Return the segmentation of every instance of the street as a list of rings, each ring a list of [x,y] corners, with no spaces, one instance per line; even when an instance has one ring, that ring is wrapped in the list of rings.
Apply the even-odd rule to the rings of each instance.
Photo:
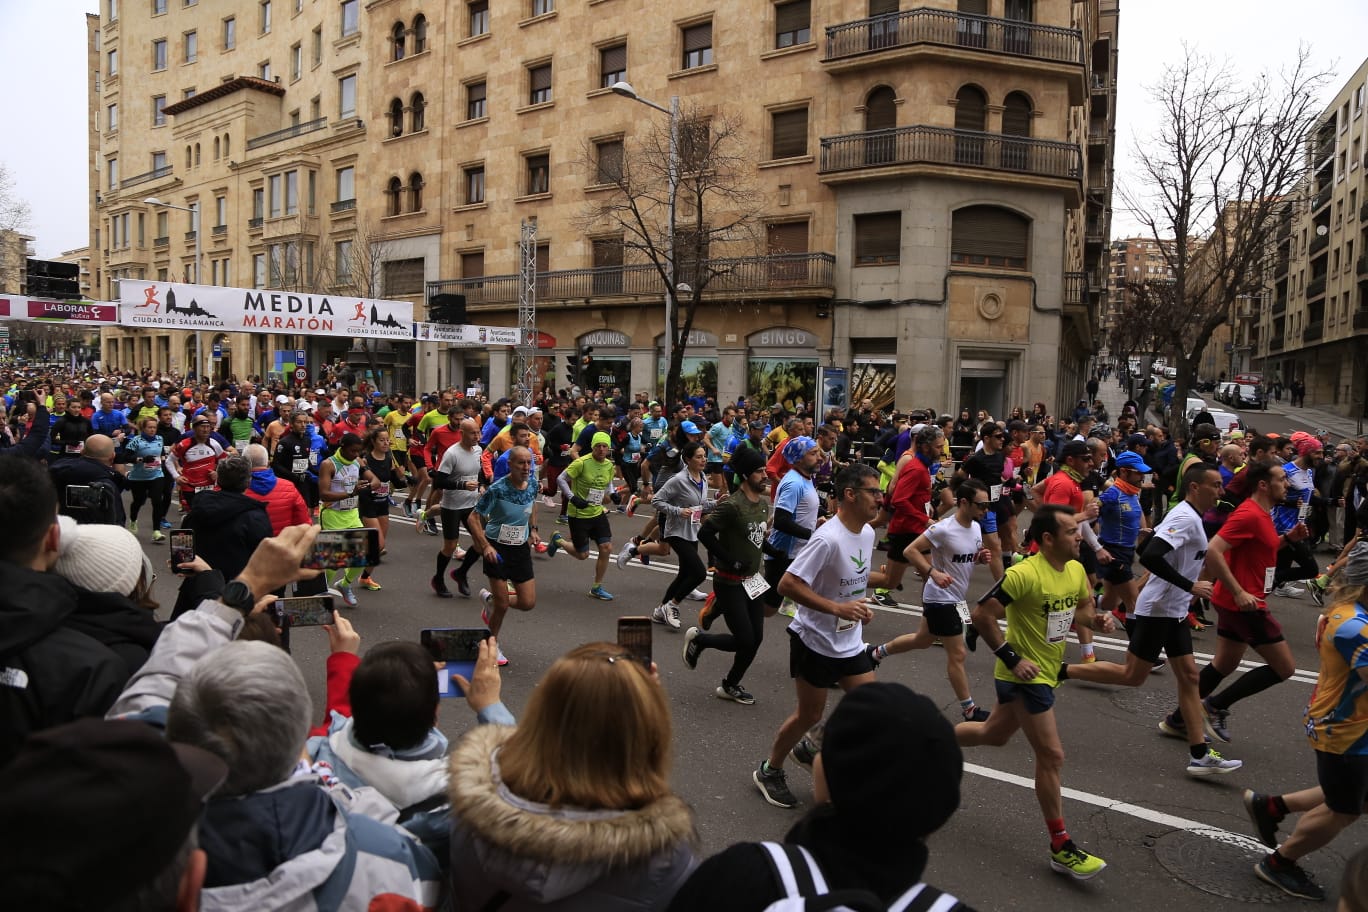
[[[1057,715],[1068,759],[1064,773],[1066,821],[1081,846],[1107,860],[1110,869],[1086,885],[1066,880],[1048,870],[1047,839],[1031,789],[1032,753],[1021,735],[1006,747],[967,750],[961,810],[932,840],[927,880],[981,909],[1055,909],[1086,901],[1090,908],[1133,909],[1159,905],[1231,910],[1244,902],[1284,902],[1284,895],[1256,880],[1251,869],[1260,854],[1240,800],[1242,788],[1281,792],[1314,785],[1314,760],[1300,729],[1301,714],[1315,678],[1315,606],[1306,598],[1273,600],[1299,665],[1294,678],[1237,706],[1231,718],[1235,742],[1218,748],[1247,765],[1229,776],[1194,781],[1185,774],[1186,746],[1157,732],[1157,721],[1174,703],[1171,675],[1161,670],[1140,690],[1066,683],[1060,688]],[[765,804],[749,777],[795,701],[787,671],[786,618],[768,620],[765,642],[744,683],[756,696],[755,706],[734,705],[713,695],[730,657],[705,651],[696,672],[681,662],[682,634],[655,626],[654,653],[672,707],[675,742],[673,786],[695,809],[704,855],[737,841],[778,839],[811,803],[810,775],[790,762],[790,783],[804,806],[788,812]],[[503,671],[503,699],[517,716],[538,678],[555,658],[580,642],[614,639],[619,615],[647,615],[658,602],[675,567],[668,560],[610,569],[604,585],[617,599],[608,604],[587,597],[594,564],[562,556],[536,558],[540,604],[530,613],[509,612],[501,642],[511,662]],[[362,649],[388,639],[416,639],[424,627],[479,626],[479,598],[440,600],[427,589],[440,539],[421,534],[395,509],[386,559],[374,574],[384,590],[358,593],[359,607],[345,612],[362,636]],[[935,648],[888,659],[877,674],[930,695],[953,718],[958,706],[945,678],[943,654]],[[317,716],[323,715],[327,638],[321,628],[293,631],[292,652],[308,680]],[[878,610],[865,639],[878,643],[918,627],[920,586],[914,579],[899,596],[900,608]],[[1344,859],[1368,842],[1368,828],[1358,827],[1309,859],[1306,866],[1335,897]],[[164,545],[152,545],[146,522],[139,536],[161,574],[154,590],[167,615],[176,595]],[[980,650],[968,662],[974,695],[992,707],[991,656]],[[472,724],[473,716],[462,702],[443,706],[439,725],[453,740]],[[1099,658],[1123,661],[1124,636],[1097,637]],[[644,525],[647,517],[611,516],[619,544]],[[1199,667],[1208,659],[1216,636],[1212,629],[1196,636]],[[991,583],[987,569],[978,568],[970,592],[982,593]],[[470,580],[476,593],[483,582],[477,563]],[[543,506],[543,532],[558,528]],[[685,628],[701,603],[687,602]],[[874,819],[869,825],[895,828],[899,821]]]

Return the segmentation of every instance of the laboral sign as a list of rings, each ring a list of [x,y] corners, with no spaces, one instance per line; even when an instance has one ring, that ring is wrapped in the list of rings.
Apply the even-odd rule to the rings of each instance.
[[[87,301],[42,299],[22,296],[0,296],[0,319],[11,320],[54,322],[94,325],[112,325],[117,323],[117,308],[114,304]]]
[[[408,302],[318,294],[133,280],[120,281],[120,324],[128,326],[196,330],[219,330],[227,332],[287,333],[412,340],[412,305]]]

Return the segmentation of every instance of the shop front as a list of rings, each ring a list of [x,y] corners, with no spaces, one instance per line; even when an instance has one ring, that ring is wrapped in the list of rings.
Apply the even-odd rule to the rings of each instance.
[[[791,412],[805,408],[816,396],[817,368],[819,363],[818,336],[805,330],[791,327],[773,327],[747,336],[748,359],[747,396],[750,403],[763,409],[777,403]]]
[[[600,390],[610,395],[615,389],[625,392],[631,389],[632,361],[630,348],[631,340],[626,334],[616,330],[600,329],[580,336],[577,340],[577,353],[592,347],[590,373],[587,377],[581,370],[580,385],[587,390]]]
[[[678,387],[682,395],[692,395],[698,389],[705,395],[718,396],[719,387],[717,338],[715,334],[695,328],[687,336],[681,368],[681,381]],[[655,338],[657,357],[657,389],[664,389],[668,364],[664,355],[664,333]]]

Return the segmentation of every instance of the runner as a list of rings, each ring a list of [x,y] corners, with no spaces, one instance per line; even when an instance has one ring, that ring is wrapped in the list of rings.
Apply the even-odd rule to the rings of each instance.
[[[698,530],[704,516],[715,508],[717,502],[712,495],[717,491],[709,487],[705,471],[708,452],[702,443],[689,443],[682,448],[681,455],[686,469],[674,475],[657,490],[651,501],[658,517],[662,517],[665,543],[677,556],[678,572],[667,588],[662,603],[652,611],[652,620],[673,629],[680,629],[679,603],[707,578],[707,571],[697,552]]]
[[[1297,456],[1284,464],[1287,482],[1286,501],[1278,504],[1272,515],[1279,535],[1287,534],[1296,524],[1304,524],[1314,508],[1328,503],[1315,491],[1314,474],[1322,468],[1324,453],[1323,444],[1313,436],[1299,432],[1290,439]],[[1273,595],[1287,597],[1299,596],[1306,590],[1293,584],[1297,581],[1317,578],[1320,570],[1307,537],[1289,540],[1279,551],[1274,579]]]
[[[898,607],[891,590],[900,588],[909,560],[904,554],[908,546],[926,531],[932,522],[927,508],[932,498],[933,476],[940,468],[938,458],[943,450],[945,436],[935,425],[924,425],[914,436],[911,448],[901,456],[885,498],[884,510],[888,513],[888,558],[890,562],[885,588],[876,589],[874,599],[882,607]]]
[[[177,484],[180,511],[184,513],[189,513],[195,492],[215,488],[217,463],[225,454],[225,449],[219,441],[212,436],[213,420],[209,415],[200,415],[192,420],[192,434],[178,442],[166,457],[165,466]]]
[[[340,439],[337,451],[319,466],[319,494],[322,504],[319,515],[321,528],[328,531],[364,528],[359,511],[359,496],[369,491],[370,482],[361,478],[360,457],[365,444],[362,438],[353,433],[344,433]],[[348,607],[357,607],[357,601],[352,585],[362,573],[361,567],[347,567],[334,577],[333,584]]]
[[[839,685],[845,692],[875,680],[873,661],[863,639],[863,624],[873,619],[872,601],[867,597],[868,586],[882,584],[882,572],[870,572],[876,535],[869,524],[879,513],[881,498],[878,471],[859,461],[841,472],[835,482],[836,516],[813,534],[779,581],[782,594],[797,604],[797,615],[787,629],[790,638],[789,671],[796,688],[797,706],[775,735],[770,754],[752,773],[752,778],[765,800],[774,807],[793,808],[800,803],[789,789],[782,764],[808,731],[821,721],[831,685]],[[816,444],[807,437],[786,442],[785,448],[806,440],[813,445],[803,453],[808,457]],[[812,755],[807,751],[793,754],[800,762]]]
[[[312,445],[312,436],[309,432],[309,416],[303,409],[292,412],[289,431],[277,439],[271,465],[272,471],[277,477],[291,481],[309,506],[313,507],[318,504],[317,489],[310,474],[317,466],[317,457]]]
[[[922,622],[916,634],[904,634],[876,648],[872,655],[876,663],[891,655],[928,648],[939,639],[946,654],[947,676],[967,721],[987,721],[990,712],[977,707],[972,697],[964,665],[966,653],[964,634],[969,615],[966,599],[974,564],[988,564],[991,554],[984,546],[981,528],[975,518],[988,510],[990,503],[986,486],[974,479],[965,479],[956,490],[956,510],[955,515],[928,527],[897,554],[890,546],[889,560],[909,563],[924,581]],[[926,441],[928,427],[917,434],[919,448]],[[930,426],[938,440],[942,435],[938,427]]]
[[[1274,850],[1255,865],[1255,875],[1291,896],[1322,901],[1326,893],[1298,863],[1305,856],[1329,843],[1368,809],[1368,666],[1368,542],[1354,547],[1318,624],[1316,643],[1321,662],[1316,685],[1305,714],[1305,729],[1316,758],[1318,787],[1282,795],[1265,795],[1246,789],[1242,798],[1261,841]],[[1303,813],[1293,832],[1281,845],[1276,844],[1278,824],[1290,813]]]
[[[1098,497],[1100,527],[1099,542],[1114,559],[1101,570],[1103,589],[1101,610],[1116,617],[1124,625],[1126,612],[1135,609],[1140,587],[1133,570],[1133,562],[1140,536],[1151,533],[1140,502],[1140,488],[1145,474],[1153,471],[1138,454],[1126,450],[1116,457],[1117,474],[1112,485]],[[1125,607],[1118,612],[1118,605]]]
[[[132,493],[131,504],[128,510],[128,529],[136,535],[137,529],[137,518],[143,504],[150,498],[152,505],[152,542],[156,543],[164,541],[162,525],[166,517],[168,506],[162,466],[165,447],[162,439],[158,434],[159,418],[155,415],[137,420],[141,432],[125,440],[122,450],[132,461],[132,466],[127,476]]]
[[[499,645],[498,665],[506,665],[508,661],[503,651],[502,624],[509,606],[525,612],[535,608],[536,594],[531,548],[540,543],[536,521],[537,486],[531,475],[533,455],[528,447],[518,445],[506,452],[508,472],[487,488],[479,499],[469,517],[469,526],[474,543],[471,550],[483,556],[483,570],[491,586],[479,592],[483,603],[482,618]],[[509,584],[515,591],[510,595]]]
[[[786,471],[774,492],[774,509],[770,534],[764,547],[765,557],[764,569],[765,581],[771,586],[764,594],[766,617],[773,616],[780,610],[782,603],[779,587],[786,572],[818,527],[820,503],[811,475],[822,455],[815,441],[811,437],[797,436],[788,438],[779,450],[780,457],[792,471]],[[773,456],[766,466],[767,478],[772,472]]]
[[[600,600],[611,601],[614,597],[602,585],[611,556],[612,534],[603,503],[612,481],[614,468],[610,459],[611,439],[606,432],[595,432],[590,440],[591,452],[574,460],[558,477],[558,487],[569,503],[569,521],[572,544],[567,544],[559,531],[554,534],[548,553],[553,555],[558,547],[577,560],[587,560],[591,540],[598,545],[594,583],[588,594]]]
[[[1061,666],[1060,680],[1071,678],[1095,683],[1138,686],[1144,683],[1163,652],[1174,670],[1179,706],[1176,726],[1166,719],[1158,725],[1163,733],[1188,739],[1190,758],[1186,768],[1188,775],[1197,777],[1230,773],[1242,767],[1241,761],[1225,759],[1207,745],[1201,725],[1203,716],[1190,628],[1185,622],[1191,599],[1211,597],[1212,583],[1200,579],[1209,545],[1201,516],[1214,506],[1222,491],[1219,472],[1204,462],[1198,461],[1188,467],[1179,483],[1186,497],[1166,513],[1157,532],[1147,544],[1140,560],[1151,574],[1138,597],[1125,665],[1109,662]]]
[[[1001,579],[1004,570],[1002,543],[997,529],[1011,509],[1010,497],[1004,495],[1004,479],[1006,459],[1004,449],[1006,432],[990,421],[982,424],[980,430],[982,449],[965,458],[956,474],[956,481],[961,481],[965,478],[973,478],[981,482],[988,490],[990,506],[983,515],[981,525],[985,544],[992,553],[990,568],[995,579]]]
[[[758,651],[764,634],[764,604],[759,597],[768,586],[760,574],[769,502],[765,496],[764,453],[758,449],[745,448],[736,451],[728,464],[741,483],[736,493],[717,503],[698,531],[698,539],[715,559],[713,597],[699,612],[699,625],[685,632],[684,661],[692,669],[696,669],[701,652],[709,648],[735,654],[731,666],[715,693],[720,698],[751,706],[755,698],[740,685]],[[729,634],[714,634],[706,632],[719,615],[726,621]]]
[[[378,529],[381,557],[385,554],[389,528],[389,511],[391,504],[391,488],[397,470],[393,451],[390,446],[389,434],[384,425],[376,424],[367,435],[361,477],[370,483],[368,488],[359,495],[359,511],[364,527]],[[359,584],[364,590],[377,591],[383,587],[372,576],[373,569],[368,563],[360,577]]]
[[[441,491],[441,533],[444,541],[436,559],[436,572],[430,581],[430,587],[439,598],[452,598],[443,578],[453,557],[462,562],[450,573],[462,596],[470,597],[470,589],[466,574],[470,565],[479,557],[479,551],[459,552],[458,539],[462,522],[470,529],[470,514],[479,499],[482,450],[478,443],[480,426],[474,418],[458,419],[459,441],[445,450],[430,477],[434,492]],[[453,409],[450,416],[456,422],[460,413]],[[429,446],[434,438],[440,443],[441,437],[434,431]]]
[[[1061,785],[1063,754],[1054,712],[1055,692],[1069,628],[1076,621],[1079,627],[1091,626],[1108,633],[1114,629],[1110,616],[1097,614],[1083,568],[1077,561],[1081,534],[1072,509],[1061,505],[1041,505],[1035,510],[1027,537],[1039,545],[1039,552],[1012,567],[978,603],[972,613],[973,626],[998,658],[994,673],[998,704],[986,722],[963,721],[955,729],[961,746],[1005,746],[1018,729],[1023,729],[1035,755],[1035,790],[1050,836],[1051,868],[1080,880],[1091,879],[1107,867],[1104,860],[1077,847],[1064,825]],[[1005,636],[997,624],[1004,611],[1008,622]]]
[[[1251,463],[1244,471],[1249,497],[1234,510],[1210,545],[1206,557],[1206,567],[1217,579],[1211,599],[1216,608],[1218,640],[1213,660],[1201,671],[1199,682],[1206,731],[1214,738],[1229,744],[1229,706],[1289,678],[1295,670],[1295,662],[1280,626],[1267,607],[1266,596],[1273,588],[1279,549],[1286,541],[1303,541],[1310,532],[1300,521],[1282,536],[1276,532],[1270,515],[1273,505],[1282,503],[1288,494],[1284,468],[1264,463]],[[1248,647],[1253,647],[1267,664],[1247,672],[1220,693],[1213,693],[1222,680],[1237,669]],[[1167,720],[1171,727],[1179,728],[1175,712]]]
[[[1095,498],[1083,489],[1083,482],[1094,464],[1093,454],[1085,440],[1070,440],[1061,448],[1061,468],[1042,483],[1040,497],[1041,503],[1067,506],[1074,511],[1076,524],[1086,546],[1080,549],[1078,560],[1087,574],[1089,586],[1095,589],[1100,565],[1110,564],[1112,558],[1097,538],[1091,524],[1098,515],[1100,506]],[[1095,650],[1091,630],[1081,627],[1076,630],[1084,663],[1096,661]]]

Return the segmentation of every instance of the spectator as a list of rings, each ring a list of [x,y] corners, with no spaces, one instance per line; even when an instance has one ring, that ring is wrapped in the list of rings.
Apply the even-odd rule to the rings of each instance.
[[[77,456],[59,459],[53,463],[50,470],[57,492],[59,509],[81,522],[96,523],[110,523],[121,526],[127,521],[121,493],[129,486],[125,475],[114,468],[115,445],[112,439],[102,434],[92,434],[85,440],[83,452]],[[88,494],[91,499],[88,504],[73,505],[66,496],[66,489],[71,486],[92,488]]]
[[[6,861],[0,869],[0,893],[12,908],[63,912],[96,909],[173,910],[191,912],[200,908],[200,889],[205,871],[205,852],[197,847],[195,826],[207,798],[226,776],[227,766],[213,754],[192,746],[168,744],[155,729],[141,722],[83,719],[33,735],[2,775],[13,786],[0,792],[0,853]],[[80,821],[80,826],[53,826],[56,821]]]
[[[265,505],[273,535],[278,535],[286,526],[311,523],[311,516],[307,504],[296,486],[285,482],[273,473],[266,448],[260,444],[249,444],[245,449],[244,455],[252,467],[248,486],[244,493],[249,497]],[[197,510],[203,504],[202,500],[195,505]],[[220,465],[220,480],[223,469]]]
[[[519,727],[484,726],[469,732],[451,754],[451,889],[469,909],[498,908],[503,912],[542,910],[597,912],[663,908],[695,865],[696,834],[688,805],[669,791],[671,729],[667,700],[653,676],[616,644],[596,643],[576,648],[553,664],[532,694]]]
[[[183,520],[183,528],[195,532],[194,551],[226,579],[232,579],[242,571],[257,543],[272,536],[272,524],[263,502],[248,496],[245,492],[251,472],[251,463],[243,456],[228,456],[219,460],[217,468],[218,490],[201,491],[195,496],[193,509]],[[191,596],[192,587],[182,585],[172,619],[195,607],[195,601]]]

